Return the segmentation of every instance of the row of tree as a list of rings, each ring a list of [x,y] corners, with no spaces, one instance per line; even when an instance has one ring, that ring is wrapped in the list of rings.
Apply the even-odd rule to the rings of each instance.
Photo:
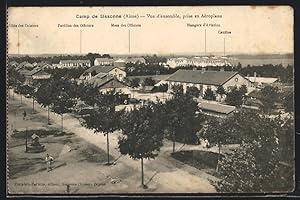
[[[217,171],[222,180],[216,183],[218,191],[252,191],[258,191],[273,190],[283,185],[281,181],[287,181],[291,173],[282,173],[282,162],[287,163],[287,170],[292,170],[289,166],[291,157],[281,155],[291,155],[293,146],[289,144],[294,140],[290,140],[293,128],[293,120],[286,122],[279,118],[271,119],[260,113],[245,111],[240,111],[231,118],[222,121],[206,117],[199,112],[197,103],[193,98],[198,92],[193,88],[184,93],[182,86],[173,86],[173,98],[165,102],[149,103],[140,108],[135,108],[132,112],[116,111],[115,107],[121,98],[121,94],[115,91],[101,94],[98,89],[88,85],[81,84],[79,85],[67,78],[59,78],[33,86],[25,86],[21,84],[12,85],[24,93],[29,92],[33,98],[43,106],[61,115],[62,119],[62,132],[63,130],[63,114],[71,111],[80,98],[87,105],[94,107],[88,113],[82,116],[82,124],[96,133],[103,133],[107,140],[107,163],[111,164],[109,157],[109,135],[115,131],[120,130],[122,134],[118,141],[120,152],[124,155],[128,154],[131,158],[140,160],[142,171],[142,183],[144,187],[144,178],[143,167],[144,159],[152,159],[157,156],[163,143],[163,137],[173,140],[173,151],[175,151],[175,141],[186,143],[199,143],[197,133],[204,123],[208,123],[208,130],[202,132],[200,136],[219,146],[219,155],[221,155],[221,145],[234,143],[241,144],[234,152],[218,159]],[[17,76],[16,80],[11,83],[22,83],[21,76]],[[276,177],[281,177],[277,181],[278,185],[272,183]]]
[[[109,135],[117,130],[121,130],[123,135],[119,142],[120,150],[122,154],[128,154],[134,159],[141,159],[143,166],[143,159],[154,158],[162,145],[163,137],[172,138],[174,146],[173,150],[175,151],[175,141],[180,141],[186,143],[194,143],[198,141],[196,134],[200,127],[202,118],[194,113],[198,112],[198,105],[193,99],[191,95],[183,94],[182,90],[174,92],[174,97],[165,104],[161,103],[149,103],[141,108],[135,109],[131,112],[119,111],[115,111],[115,106],[119,104],[122,97],[121,93],[115,91],[111,91],[105,94],[99,93],[99,90],[91,85],[82,84],[78,84],[66,76],[59,78],[54,78],[48,81],[32,85],[25,85],[22,83],[21,76],[14,76],[19,84],[13,86],[24,95],[30,94],[34,103],[36,101],[44,107],[48,108],[48,123],[50,123],[49,116],[50,110],[61,115],[61,128],[63,132],[63,117],[65,113],[72,112],[79,100],[84,101],[85,104],[94,107],[82,116],[82,125],[92,130],[96,133],[103,133],[107,139],[107,163],[111,164],[109,158]]]
[[[218,71],[222,70],[227,71],[237,71],[246,76],[254,76],[254,75],[262,77],[270,77],[279,78],[281,82],[288,83],[293,83],[293,67],[291,64],[284,68],[281,64],[279,65],[275,65],[271,64],[267,65],[258,65],[260,66],[254,65],[253,66],[249,65],[243,68],[240,63],[236,66],[206,66],[204,70],[213,71]],[[140,63],[138,64],[128,63],[125,69],[128,76],[152,75],[167,74],[171,74],[175,72],[180,69],[187,69],[191,70],[195,69],[199,70],[203,70],[203,67],[190,65],[191,66],[179,66],[175,68],[168,68],[163,65],[155,63],[147,64]]]
[[[45,57],[39,56],[27,56],[29,55],[23,56],[19,56],[11,57],[9,58],[9,62],[11,61],[15,61],[19,63],[26,61],[27,62],[32,63],[36,62],[37,63],[41,62],[45,62],[49,64],[57,64],[62,60],[91,60],[89,61],[93,64],[95,59],[98,58],[110,58],[112,57],[108,54],[101,54],[103,55],[96,53],[89,53],[85,55],[63,55],[55,56],[57,55],[51,56],[43,56]]]
[[[208,128],[206,132],[203,132],[201,137],[206,138],[212,143],[217,145],[219,149],[219,155],[216,172],[220,180],[214,183],[218,191],[223,192],[260,192],[289,191],[293,190],[294,156],[293,154],[294,150],[294,122],[292,114],[287,120],[279,117],[272,118],[253,111],[240,110],[240,112],[233,114],[235,115],[222,121],[212,118],[208,120]],[[221,147],[226,144],[239,144],[239,146],[231,152],[224,154],[220,157]]]
[[[246,76],[254,76],[256,73],[256,76],[263,77],[270,77],[279,78],[281,82],[288,83],[293,83],[294,75],[294,66],[290,65],[287,65],[287,67],[285,67],[281,64],[277,65],[269,64],[265,65],[258,65],[260,66],[255,65],[251,66],[252,65],[248,65],[245,67],[241,67],[239,71],[241,73]]]

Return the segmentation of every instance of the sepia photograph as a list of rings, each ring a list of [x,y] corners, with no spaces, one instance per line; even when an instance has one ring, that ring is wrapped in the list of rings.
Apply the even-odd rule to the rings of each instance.
[[[294,12],[291,6],[168,6],[95,7],[7,7],[7,64],[6,68],[7,98],[7,195],[38,195],[45,194],[62,195],[138,194],[185,193],[189,194],[260,193],[285,193],[294,191],[295,187],[294,40]]]

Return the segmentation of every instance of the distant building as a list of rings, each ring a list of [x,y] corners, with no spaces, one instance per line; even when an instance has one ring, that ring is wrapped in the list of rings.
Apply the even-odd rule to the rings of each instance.
[[[35,65],[35,69],[36,67],[41,69],[52,68],[52,65],[49,64],[44,62],[39,62],[41,63],[36,63]]]
[[[30,63],[26,61],[23,62],[21,62],[18,66],[17,64],[16,69],[18,71],[22,69],[30,70],[34,68],[34,66]]]
[[[27,85],[31,85],[35,83],[50,79],[52,75],[46,72],[43,69],[36,67],[34,69],[30,70],[23,69],[18,72],[25,77],[25,81],[24,84]]]
[[[126,72],[123,70],[115,66],[109,65],[107,66],[94,66],[88,69],[80,76],[80,80],[89,80],[93,77],[99,74],[110,75],[111,75],[116,78],[120,81],[124,81],[123,80],[126,76]]]
[[[167,59],[167,65],[171,68],[181,67],[190,66],[204,67],[211,66],[231,66],[233,65],[229,62],[227,57],[195,57],[189,58],[183,57],[180,57],[176,58],[171,58]]]
[[[217,90],[218,86],[223,86],[225,90],[229,91],[233,86],[239,87],[245,85],[248,87],[252,87],[251,81],[246,78],[242,75],[237,72],[229,71],[214,71],[194,70],[177,70],[172,76],[168,77],[165,81],[169,86],[169,90],[174,85],[182,85],[185,92],[187,88],[192,86],[197,87],[200,91],[200,95],[203,96],[207,88],[209,88],[213,91]]]
[[[19,63],[15,61],[12,61],[8,63],[9,66],[16,67],[20,64]]]
[[[165,74],[163,75],[151,75],[135,76],[128,76],[127,79],[131,81],[131,80],[135,79],[139,79],[141,84],[142,83],[143,83],[146,78],[150,78],[154,80],[155,82],[155,86],[159,86],[159,85],[167,83],[165,80],[173,74]]]
[[[233,115],[236,110],[236,108],[235,106],[225,105],[217,103],[207,102],[202,102],[198,104],[198,106],[200,110],[200,112],[206,115],[222,118],[226,118]]]
[[[59,63],[59,67],[64,68],[71,68],[86,67],[90,67],[91,65],[91,64],[90,60],[61,60]]]
[[[255,77],[246,77],[257,87],[262,87],[266,85],[272,85],[274,83],[278,82],[278,78],[266,77],[257,77],[253,76]]]
[[[94,65],[97,66],[104,66],[113,65],[115,60],[116,59],[110,58],[96,58],[94,61]]]
[[[142,57],[129,57],[125,59],[125,62],[128,63],[139,64],[137,63],[144,64],[146,63],[146,60]]]
[[[99,88],[99,92],[104,93],[114,90],[121,92],[124,94],[128,95],[130,94],[130,90],[128,89],[127,85],[120,81],[114,76],[109,74],[99,74],[87,81],[87,82],[95,87]]]
[[[96,58],[94,62],[95,67],[97,65],[103,66],[112,65],[113,65],[120,68],[124,68],[127,63],[131,63],[135,64],[140,63],[144,63],[146,62],[144,58],[142,57],[125,57],[123,58],[119,57],[115,57],[113,58]]]

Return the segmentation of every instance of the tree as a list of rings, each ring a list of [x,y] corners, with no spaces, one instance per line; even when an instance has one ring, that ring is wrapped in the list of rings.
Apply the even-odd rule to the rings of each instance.
[[[197,87],[191,86],[193,87],[187,87],[186,94],[191,96],[197,98],[199,97],[200,93],[199,89]]]
[[[238,62],[237,67],[236,69],[238,70],[236,71],[240,71],[242,68],[242,66],[240,62]]]
[[[293,92],[289,92],[284,98],[283,100],[283,104],[286,111],[287,112],[294,112],[294,96]]]
[[[207,88],[203,97],[203,99],[207,100],[211,100],[215,101],[216,99],[216,97],[214,93],[211,88]]]
[[[116,90],[113,90],[106,93],[107,94],[102,94],[95,99],[95,102],[91,104],[96,106],[92,109],[88,115],[84,115],[82,116],[83,120],[82,125],[83,125],[89,129],[94,130],[95,133],[103,133],[107,140],[107,165],[111,164],[109,158],[109,134],[119,129],[120,129],[120,117],[124,114],[124,110],[119,111],[115,111],[115,107],[120,97],[120,93],[115,91]]]
[[[220,180],[216,184],[217,190],[223,192],[263,192],[284,190],[291,189],[286,187],[286,182],[282,184],[282,180],[287,180],[285,166],[281,164],[285,156],[284,154],[289,155],[293,152],[291,143],[284,140],[281,138],[286,138],[287,135],[281,135],[287,131],[291,134],[293,133],[292,129],[286,128],[283,122],[279,117],[275,118],[271,118],[253,111],[241,111],[222,124],[228,126],[223,128],[223,135],[234,135],[236,142],[239,141],[240,146],[231,153],[225,155],[220,162],[219,176]],[[291,147],[286,154],[283,150],[287,144]],[[291,184],[293,181],[289,179],[288,184]],[[288,165],[292,165],[291,160]],[[230,129],[227,127],[233,127]]]
[[[130,82],[130,86],[134,88],[138,87],[140,82],[140,79],[138,78],[133,78]]]
[[[177,98],[183,95],[184,94],[183,91],[183,86],[181,85],[174,85],[171,87],[172,91],[171,93],[173,94],[175,98]]]
[[[119,140],[119,147],[121,154],[125,155],[128,154],[131,158],[135,159],[139,159],[141,162],[141,183],[144,188],[146,188],[144,181],[144,176],[143,159],[153,159],[157,156],[161,146],[163,145],[163,128],[162,123],[160,119],[159,113],[154,104],[150,104],[141,108],[138,110],[134,110],[125,114],[122,121],[122,132],[123,136]]]
[[[36,95],[39,85],[37,85],[34,87],[33,85],[29,85],[28,84],[26,93],[30,95],[32,99],[32,107],[34,113],[34,104],[36,99]]]
[[[82,83],[77,86],[77,91],[78,95],[77,96],[83,101],[87,104],[91,106],[95,106],[96,101],[98,100],[100,95],[99,88],[94,86],[93,84],[86,83]]]
[[[155,82],[151,77],[147,77],[147,79],[146,77],[143,83],[144,86],[154,86],[155,84]]]
[[[51,86],[55,83],[52,81],[49,82],[44,82],[38,89],[36,93],[36,99],[39,104],[43,107],[47,107],[48,113],[47,122],[48,120],[48,125],[50,125],[50,106],[54,105],[53,104],[54,99],[53,98],[54,91],[53,90],[54,87]]]
[[[173,142],[173,152],[175,152],[175,142],[178,141],[186,143],[192,143],[194,144],[199,142],[198,138],[195,133],[200,129],[203,119],[202,115],[198,114],[199,110],[197,102],[193,100],[191,96],[185,94],[181,94],[183,95],[175,96],[166,102],[164,107],[160,110],[164,110],[163,114],[164,119],[162,120],[166,127],[167,131],[166,136],[170,138]]]
[[[232,91],[228,92],[226,97],[225,102],[230,105],[240,107],[238,106],[242,105],[243,101],[243,95],[241,91],[235,86],[230,90]]]
[[[239,134],[234,129],[233,123],[235,119],[231,120],[234,118],[229,119],[221,120],[217,118],[209,118],[207,123],[208,127],[208,128],[204,133],[203,131],[201,137],[208,140],[211,144],[217,144],[218,148],[218,156],[216,169],[217,173],[219,168],[219,163],[221,156],[221,146],[227,144],[240,142],[235,138],[238,138],[237,134]]]
[[[63,88],[62,89],[62,90],[57,93],[56,94],[53,99],[53,103],[52,110],[56,113],[60,115],[61,115],[61,130],[63,133],[63,114],[70,112],[72,107],[74,106],[75,102],[75,101],[69,93]]]
[[[154,92],[167,92],[168,88],[168,84],[166,83],[164,84],[162,84],[158,86],[153,86],[155,87],[151,90]]]
[[[226,93],[226,92],[223,86],[221,85],[219,85],[216,91],[216,93],[220,95],[222,99],[223,95],[225,95]]]
[[[243,96],[244,95],[248,92],[248,91],[247,87],[244,83],[242,86],[241,84],[241,88],[240,86],[239,90]]]
[[[91,73],[91,76],[93,76],[97,75],[97,73],[94,69]]]
[[[269,111],[274,108],[275,102],[277,101],[278,97],[278,87],[274,87],[268,85],[261,89],[261,98],[263,105],[263,110],[267,112],[271,112]]]

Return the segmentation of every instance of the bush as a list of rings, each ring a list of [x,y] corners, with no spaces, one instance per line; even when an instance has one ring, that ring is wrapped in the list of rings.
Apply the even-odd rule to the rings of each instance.
[[[216,97],[214,93],[211,89],[212,88],[207,88],[204,95],[203,99],[208,100],[214,100],[215,102],[216,98]]]
[[[217,164],[218,156],[218,154],[213,152],[204,151],[194,150],[191,150],[187,151],[182,151],[176,152],[171,154],[172,157],[184,163],[194,167],[200,170],[203,169],[215,169]]]

